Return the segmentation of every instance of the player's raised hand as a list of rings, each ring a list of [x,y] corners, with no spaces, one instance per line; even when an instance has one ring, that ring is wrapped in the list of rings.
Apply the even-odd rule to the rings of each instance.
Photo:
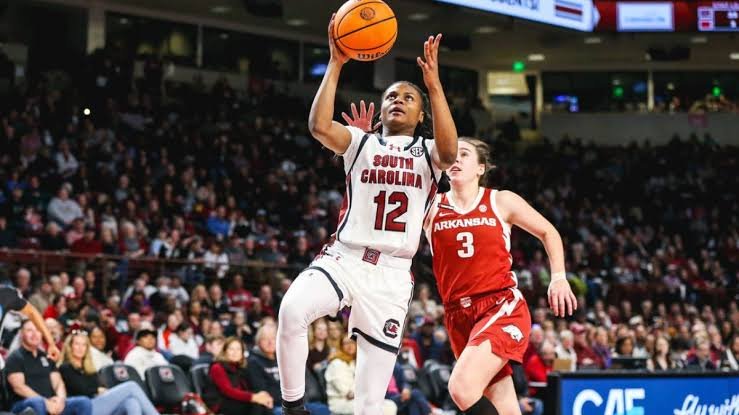
[[[424,82],[427,88],[430,89],[441,85],[439,74],[438,61],[438,55],[440,42],[442,38],[442,34],[438,34],[435,36],[429,36],[428,40],[424,42],[424,58],[417,57],[417,63],[422,70]]]
[[[550,307],[556,317],[560,317],[571,316],[577,308],[577,299],[572,291],[568,281],[565,279],[561,279],[557,280],[553,280],[549,285],[548,292],[548,298]]]
[[[338,63],[342,65],[349,61],[350,58],[340,50],[336,43],[333,35],[334,31],[334,26],[336,13],[333,13],[328,26],[328,35],[330,54],[330,60]]]
[[[368,108],[365,104],[364,100],[360,100],[360,108],[358,113],[355,103],[351,103],[351,110],[352,114],[351,118],[345,111],[341,114],[347,125],[356,127],[367,133],[373,132],[379,128],[382,123],[378,122],[373,126],[372,121],[374,114],[374,103],[371,102]]]

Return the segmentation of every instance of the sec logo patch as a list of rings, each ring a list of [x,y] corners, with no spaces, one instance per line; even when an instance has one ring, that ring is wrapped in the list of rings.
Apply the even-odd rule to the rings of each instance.
[[[412,147],[410,150],[411,155],[412,155],[415,157],[419,157],[423,155],[423,148],[421,147]]]

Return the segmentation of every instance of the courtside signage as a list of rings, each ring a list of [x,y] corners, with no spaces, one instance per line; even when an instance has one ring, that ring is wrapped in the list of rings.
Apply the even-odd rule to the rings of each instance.
[[[732,377],[658,377],[570,378],[562,377],[561,385],[560,415],[704,415],[714,414],[729,415],[739,414],[739,375]]]

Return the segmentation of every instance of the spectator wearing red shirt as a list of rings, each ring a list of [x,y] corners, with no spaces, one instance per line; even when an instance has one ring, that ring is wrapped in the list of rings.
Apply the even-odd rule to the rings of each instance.
[[[75,253],[85,254],[90,255],[96,255],[102,253],[102,244],[99,240],[95,239],[96,234],[95,232],[95,228],[91,226],[85,227],[84,236],[74,242],[71,246],[71,251]]]
[[[233,276],[231,289],[228,290],[226,294],[230,307],[231,311],[251,311],[254,297],[252,293],[244,288],[244,282],[242,274],[237,274]]]
[[[66,297],[61,294],[57,294],[54,298],[51,304],[44,310],[43,315],[44,319],[50,318],[54,319],[58,319],[62,314],[66,313]]]
[[[247,382],[246,361],[244,354],[244,345],[238,338],[230,337],[224,344],[222,352],[218,355],[210,370],[210,375],[214,388],[213,393],[206,393],[206,403],[214,412],[226,415],[241,415],[245,413],[257,413],[257,405],[271,409],[273,408],[273,399],[269,393],[265,391],[252,392]]]
[[[524,369],[529,382],[546,383],[547,381],[547,376],[553,369],[553,365],[556,354],[554,345],[548,341],[544,341],[540,346],[538,352],[531,356],[528,361],[524,364]],[[530,396],[536,396],[538,388],[534,387],[530,387]]]
[[[571,330],[575,336],[575,341],[574,348],[577,355],[577,368],[605,368],[604,356],[599,355],[589,343],[587,339],[587,331],[585,327],[578,323],[572,325]],[[607,331],[605,335],[606,348],[605,352],[609,353],[607,357],[609,361],[610,359],[610,351],[607,346]],[[605,329],[599,328],[596,337],[597,338],[601,335],[600,330],[602,329],[605,333]]]

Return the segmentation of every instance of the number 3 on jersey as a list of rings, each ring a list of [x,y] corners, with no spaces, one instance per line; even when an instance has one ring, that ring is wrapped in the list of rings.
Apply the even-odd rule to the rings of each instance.
[[[383,230],[397,232],[405,232],[406,228],[406,222],[396,220],[408,211],[408,196],[402,192],[393,192],[387,198],[385,190],[381,192],[373,199],[377,207],[374,229],[379,230]],[[386,214],[385,214],[387,204],[399,205]]]
[[[457,250],[459,257],[464,258],[469,258],[474,255],[473,234],[470,232],[461,232],[456,235],[456,240],[462,243],[462,249]]]

